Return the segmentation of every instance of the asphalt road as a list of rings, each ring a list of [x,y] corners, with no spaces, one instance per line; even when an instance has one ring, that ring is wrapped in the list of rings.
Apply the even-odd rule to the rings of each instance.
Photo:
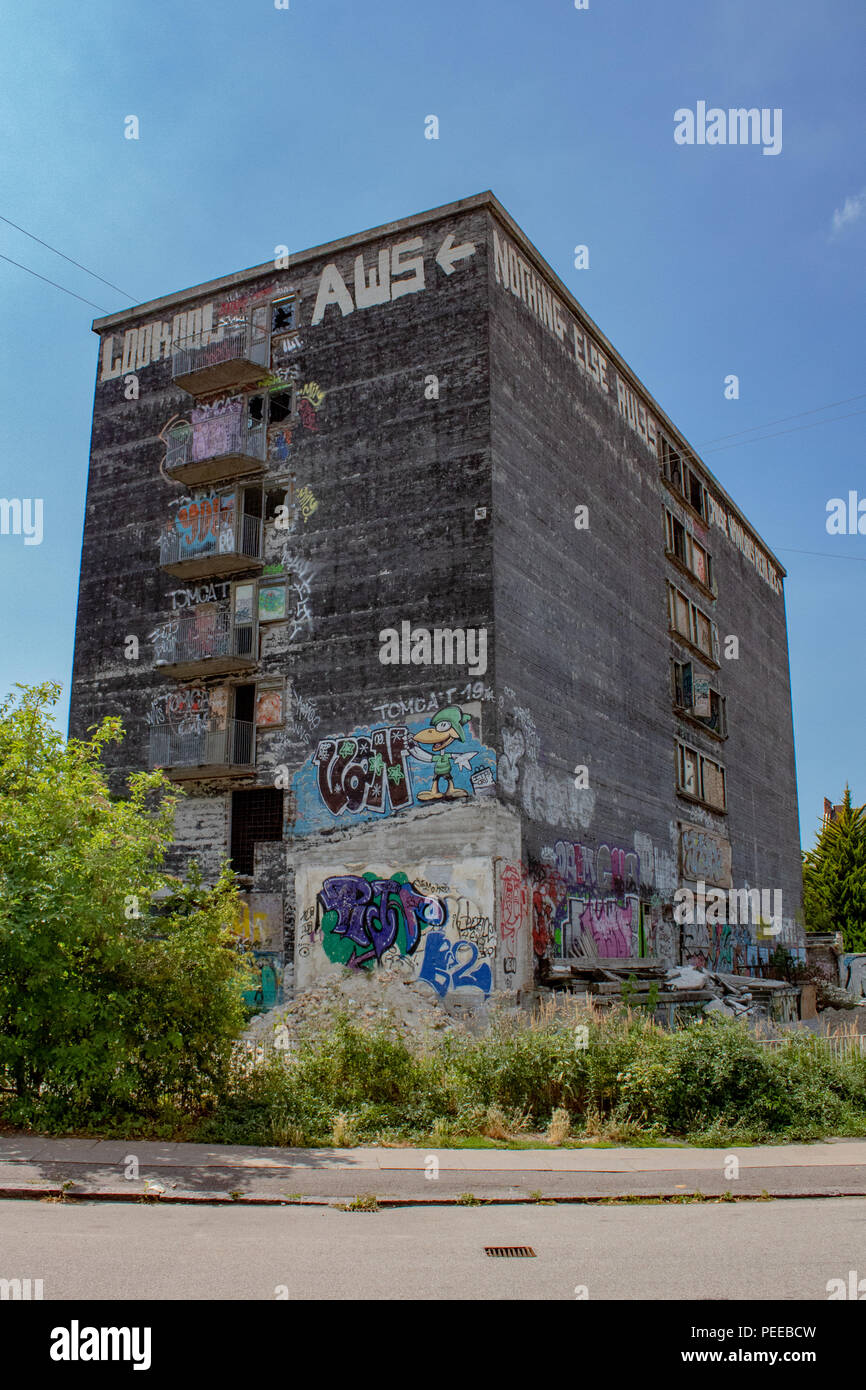
[[[45,1300],[101,1299],[238,1300],[455,1299],[566,1300],[637,1299],[685,1300],[796,1299],[827,1301],[827,1280],[848,1278],[852,1269],[866,1279],[866,1198],[856,1197],[690,1205],[423,1207],[347,1213],[332,1208],[159,1206],[81,1202],[0,1201],[0,1278],[42,1278]],[[492,1258],[485,1255],[486,1245],[530,1245],[537,1258]]]

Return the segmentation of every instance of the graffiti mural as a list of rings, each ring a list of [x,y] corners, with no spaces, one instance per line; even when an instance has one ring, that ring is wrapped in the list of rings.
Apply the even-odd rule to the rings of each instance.
[[[301,425],[305,428],[314,432],[318,430],[317,416],[325,398],[325,392],[316,382],[307,382],[299,389],[297,407]]]
[[[492,987],[492,972],[489,963],[479,960],[479,949],[474,942],[466,940],[450,941],[442,931],[431,931],[425,937],[423,960],[417,978],[427,982],[441,998],[450,992],[461,993],[475,993],[487,997]]]
[[[283,1002],[283,900],[279,894],[249,893],[241,896],[238,903],[238,913],[231,931],[239,947],[245,954],[253,970],[253,980],[243,996],[248,1007],[258,1011],[263,1011]]]
[[[310,606],[310,596],[312,573],[312,567],[306,559],[298,558],[288,564],[289,573],[287,607],[290,626],[289,641],[294,642],[300,639],[303,634],[311,634],[313,625],[312,612]]]
[[[155,696],[146,717],[146,723],[152,727],[166,727],[179,735],[196,734],[208,731],[211,711],[211,692],[204,688],[191,687],[178,689]]]
[[[437,711],[429,722],[413,721],[404,725],[356,729],[350,734],[321,739],[314,753],[294,777],[293,785],[298,811],[294,833],[304,834],[333,825],[335,820],[352,823],[398,812],[414,804],[465,800],[477,793],[472,777],[484,772],[484,780],[495,784],[495,754],[471,735],[469,718],[456,706]]]
[[[680,856],[681,874],[684,879],[696,882],[701,880],[710,885],[728,888],[732,887],[731,868],[731,844],[727,839],[700,826],[692,825],[680,825]]]
[[[355,968],[376,965],[394,945],[402,956],[411,955],[417,949],[423,928],[443,925],[448,911],[437,897],[419,892],[403,873],[386,880],[378,878],[373,872],[362,876],[350,875],[332,877],[325,880],[318,896],[318,923],[325,952],[329,959]]]
[[[480,858],[451,863],[375,864],[362,867],[331,861],[330,865],[298,866],[295,883],[298,903],[295,968],[297,989],[309,989],[343,967],[366,973],[382,968],[442,999],[447,995],[480,1002],[492,990],[500,954],[494,920],[494,880],[490,860]]]
[[[232,452],[237,446],[245,404],[244,396],[234,396],[196,405],[190,415],[193,430],[192,447],[192,459],[198,461],[223,455]]]
[[[312,491],[309,486],[303,486],[298,492],[295,498],[295,502],[299,509],[303,521],[305,524],[317,509],[319,504]]]

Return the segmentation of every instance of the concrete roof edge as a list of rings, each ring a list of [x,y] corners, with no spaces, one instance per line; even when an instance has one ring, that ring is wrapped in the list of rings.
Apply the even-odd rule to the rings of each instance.
[[[289,269],[310,259],[336,253],[369,240],[399,233],[432,220],[464,212],[481,206],[492,205],[507,218],[507,214],[491,192],[487,191],[309,248],[294,253],[288,257]],[[91,330],[98,334],[110,328],[159,312],[168,307],[212,293],[232,288],[270,273],[276,273],[272,260],[259,265],[205,282],[128,308],[93,320]]]
[[[333,254],[374,239],[397,234],[428,222],[483,207],[488,207],[530,258],[536,262],[583,325],[596,337],[624,377],[643,395],[667,430],[698,463],[725,503],[760,544],[783,578],[787,576],[787,571],[753,525],[749,521],[693,447],[644,385],[513,218],[490,190],[486,191],[297,252],[289,257],[289,269],[310,259]],[[273,261],[268,262],[155,299],[92,321],[92,330],[97,334],[123,323],[160,312],[167,307],[234,287],[274,272]]]
[[[767,543],[745,515],[682,432],[667,415],[617,350],[519,226],[491,193],[488,201],[513,238],[530,257],[536,261],[555,286],[574,314],[603,347],[625,379],[646,399],[666,429],[689,455],[695,459],[725,503],[764,550],[784,579],[788,573]]]

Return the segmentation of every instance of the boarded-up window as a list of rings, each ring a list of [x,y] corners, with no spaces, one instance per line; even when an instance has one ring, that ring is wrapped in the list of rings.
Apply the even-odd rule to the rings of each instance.
[[[705,800],[712,805],[721,809],[725,808],[725,782],[723,769],[717,764],[703,757],[702,761],[703,785],[703,795]]]
[[[695,618],[695,637],[696,645],[710,656],[712,653],[711,624],[704,614],[695,608],[694,610]]]

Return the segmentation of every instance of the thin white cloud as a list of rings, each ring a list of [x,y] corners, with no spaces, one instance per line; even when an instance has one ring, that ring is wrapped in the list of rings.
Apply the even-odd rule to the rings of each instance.
[[[833,233],[838,234],[847,226],[859,220],[866,212],[866,188],[856,195],[847,197],[841,209],[836,209],[833,214]]]

